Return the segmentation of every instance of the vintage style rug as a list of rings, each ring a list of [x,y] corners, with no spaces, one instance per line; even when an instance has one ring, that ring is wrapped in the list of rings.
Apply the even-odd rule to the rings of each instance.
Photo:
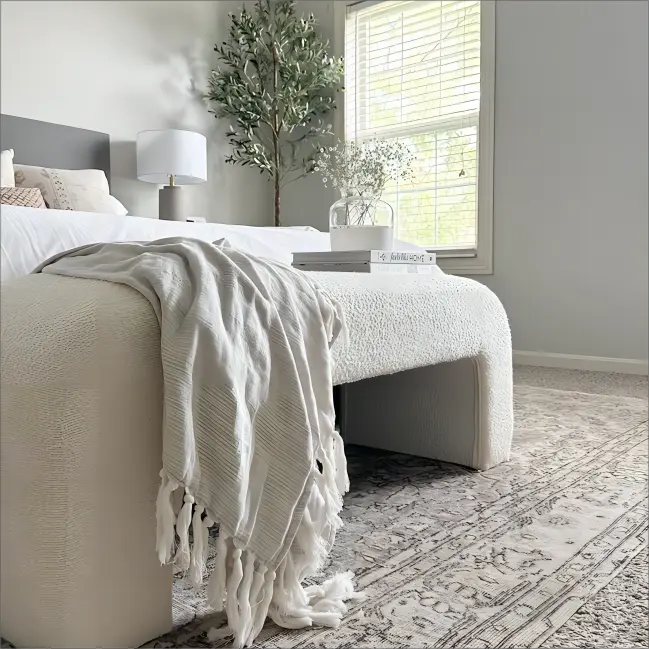
[[[352,566],[369,599],[352,610],[340,630],[310,629],[290,632],[268,624],[256,646],[277,647],[392,647],[649,647],[647,568],[647,409],[646,379],[628,392],[615,375],[539,371],[529,367],[521,376],[537,385],[565,386],[566,390],[521,386],[515,388],[516,426],[512,461],[482,473],[423,459],[351,447],[347,448],[352,486],[343,515],[345,521],[327,570]],[[227,639],[209,639],[208,630],[224,621],[201,607],[205,593],[195,593],[177,579],[174,588],[175,631],[149,643],[146,647],[227,647]],[[634,393],[637,398],[606,395],[606,391],[616,394]]]
[[[518,386],[515,393],[516,423],[512,461],[482,473],[419,458],[348,447],[351,493],[345,498],[344,522],[326,571],[333,572],[343,566],[356,572],[358,588],[366,590],[368,600],[352,609],[339,630],[316,628],[288,632],[268,623],[255,646],[278,647],[480,647],[595,646],[613,637],[616,623],[632,626],[626,646],[646,646],[647,631],[646,604],[646,574],[643,550],[647,545],[647,399]],[[224,622],[200,607],[205,595],[195,593],[177,579],[174,592],[175,631],[146,645],[150,647],[227,647],[228,639],[209,639],[208,630]],[[624,610],[597,635],[598,609],[583,614],[603,587],[617,583],[622,574],[634,585],[637,605],[626,624]],[[584,633],[563,631],[579,618],[595,627]],[[589,599],[590,603],[554,637],[565,644],[554,642],[553,634]],[[619,588],[610,596],[619,604]]]

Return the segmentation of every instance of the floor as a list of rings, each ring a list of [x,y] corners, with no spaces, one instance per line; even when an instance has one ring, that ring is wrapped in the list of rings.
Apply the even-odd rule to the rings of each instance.
[[[595,647],[622,647],[649,646],[649,633],[647,629],[647,621],[649,617],[649,588],[647,584],[649,571],[648,554],[646,550],[636,557],[626,568],[594,597],[578,610],[572,618],[541,646],[546,647],[578,648]],[[647,399],[649,391],[648,377],[613,373],[592,372],[525,366],[515,366],[514,379],[516,384],[572,391]]]
[[[476,507],[476,524],[468,531],[478,536],[480,526],[490,525],[494,517],[482,516],[506,494],[518,495],[527,484],[536,480],[556,481],[560,465],[556,457],[570,446],[585,449],[579,438],[588,428],[598,429],[605,445],[626,434],[630,413],[634,422],[646,421],[646,407],[636,400],[648,401],[648,377],[519,366],[513,371],[518,393],[529,388],[548,388],[574,394],[545,397],[551,408],[517,411],[522,440],[536,432],[528,441],[532,460],[515,471],[516,458],[490,473],[469,472],[460,467],[377,452],[369,471],[359,469],[367,459],[363,454],[355,470],[365,482],[349,500],[346,514],[348,521],[334,554],[341,565],[370,561],[376,568],[366,570],[366,578],[388,563],[401,561],[412,536],[417,534],[417,516],[426,518],[433,511],[440,526],[437,536],[463,523],[452,519],[452,498],[462,497],[465,508]],[[439,572],[451,560],[443,554],[437,559],[428,551],[420,555],[422,561],[431,560],[431,565],[420,567],[424,579],[428,570],[432,576],[429,584],[399,591],[397,582],[420,579],[408,560],[394,572],[396,600],[389,591],[383,594],[386,604],[373,612],[369,604],[342,627],[342,635],[325,636],[328,632],[303,631],[301,646],[334,646],[333,639],[341,646],[424,646],[400,644],[394,640],[412,637],[430,644],[432,631],[439,632],[441,622],[476,611],[492,615],[489,602],[475,602],[465,593],[469,606],[455,610],[458,598],[450,570]],[[537,634],[522,633],[528,640],[515,645],[496,635],[497,626],[492,626],[488,636],[470,645],[460,641],[467,630],[456,624],[458,644],[446,638],[438,646],[533,646],[569,648],[619,647],[649,647],[647,565],[646,547],[630,561],[621,563],[616,576],[584,604],[557,630],[544,640]],[[537,557],[525,552],[525,535],[519,536],[522,531],[550,532],[553,527],[539,525],[548,514],[534,505],[526,519],[503,509],[499,515],[517,524],[509,526],[511,538],[501,569],[509,568],[511,576],[536,574],[528,568],[516,565],[519,552],[541,571],[553,557],[553,548],[531,539]],[[198,614],[205,595],[191,596],[175,586],[176,598],[174,609],[187,603],[183,627],[146,645],[153,647],[227,647],[227,641],[209,641],[208,630],[213,624],[206,624]],[[626,500],[647,482],[639,465],[616,460],[582,495],[604,494],[602,504],[628,509]],[[465,552],[453,570],[462,571],[470,563],[478,575],[483,555],[473,550],[454,547],[440,537],[436,542],[444,552]],[[295,646],[295,636],[270,627],[260,646]],[[415,598],[424,593],[439,600],[432,608],[432,627],[424,615],[417,615]],[[553,529],[557,540],[568,534],[582,534],[582,527],[574,524]],[[407,536],[391,536],[393,524],[401,520],[411,523]],[[554,430],[563,420],[566,433],[554,443],[545,432]],[[556,508],[560,499],[550,501],[558,526],[571,510],[557,516]],[[386,635],[367,633],[365,629],[370,621]],[[484,548],[491,549],[491,531],[484,531]],[[609,395],[603,406],[590,395]],[[575,572],[589,573],[587,565],[573,565]],[[404,630],[397,628],[409,615],[413,620]],[[547,478],[532,475],[539,467],[544,467]],[[545,608],[544,616],[550,618],[559,607]],[[504,576],[494,572],[494,584],[507,581]],[[434,481],[439,487],[426,498],[426,491]],[[431,539],[428,530],[420,542],[421,547]],[[377,543],[359,543],[371,535]],[[583,481],[593,477],[586,467]],[[431,614],[430,601],[421,611]],[[571,406],[587,403],[585,411]],[[387,499],[380,494],[381,490],[390,492]],[[568,505],[581,502],[574,496]],[[369,520],[374,527],[364,530]],[[13,646],[2,640],[1,647]],[[354,527],[361,529],[356,539]],[[548,426],[540,426],[544,418]]]
[[[519,385],[552,388],[567,391],[572,391],[647,399],[649,390],[648,377],[615,373],[594,372],[552,368],[525,366],[514,366],[514,384]]]
[[[646,403],[648,386],[646,377],[530,367],[515,367],[517,431],[512,461],[483,474],[421,459],[349,448],[350,472],[355,482],[343,515],[346,522],[332,554],[333,563],[351,567],[372,595],[364,610],[351,612],[340,631],[314,630],[287,632],[268,625],[258,646],[473,646],[479,640],[482,646],[605,647],[649,647],[646,550],[627,562],[617,546],[613,526],[605,532],[596,519],[605,519],[627,531],[647,516],[642,493],[646,480]],[[188,593],[177,581],[174,604],[179,625],[174,632],[147,645],[154,647],[228,647],[228,641],[209,640],[209,628],[214,625],[200,608],[204,595]],[[469,587],[476,575],[491,581],[499,606],[494,608],[487,593],[485,602]],[[471,534],[481,540],[462,547],[452,545],[465,539],[461,534],[446,543],[444,534],[466,523]],[[394,563],[386,593],[376,590],[385,580],[373,580],[373,574]],[[543,585],[559,575],[567,594],[548,595]],[[505,630],[490,621],[501,608],[511,617]],[[564,542],[581,556],[577,563],[563,563]],[[536,610],[527,623],[516,618],[527,615],[525,606],[511,604],[525,599]],[[503,515],[502,537],[486,528]],[[598,580],[601,590],[591,597],[582,590]],[[490,512],[503,498],[512,500],[505,510]],[[638,532],[630,539],[635,551],[644,545]],[[571,461],[583,453],[586,461]],[[435,547],[424,552],[433,537]],[[607,540],[611,550],[595,538]],[[466,584],[458,595],[457,583]],[[457,517],[459,499],[463,515]],[[452,557],[462,551],[459,562]]]

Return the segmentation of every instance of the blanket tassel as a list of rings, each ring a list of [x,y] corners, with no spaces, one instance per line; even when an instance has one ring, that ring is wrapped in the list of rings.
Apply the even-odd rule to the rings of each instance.
[[[163,565],[170,562],[175,540],[175,532],[174,525],[175,517],[171,500],[171,495],[178,487],[178,483],[168,477],[166,472],[163,468],[160,472],[161,482],[158,493],[156,503],[157,534],[156,549],[160,563]]]
[[[251,646],[261,631],[265,622],[274,592],[274,582],[277,574],[273,571],[269,571],[265,573],[265,579],[263,583],[263,598],[260,604],[255,608],[253,624],[245,646]]]
[[[194,498],[186,491],[184,498],[184,503],[180,512],[177,517],[176,530],[179,540],[178,546],[174,560],[175,565],[185,573],[189,568],[190,563],[189,528],[191,523]]]
[[[201,586],[205,569],[205,547],[207,543],[207,530],[204,526],[201,518],[204,508],[200,506],[196,505],[192,522],[193,540],[193,544],[191,552],[189,569],[187,577],[190,584],[196,589]]]
[[[347,493],[350,487],[350,483],[346,467],[346,459],[344,449],[344,442],[338,430],[334,429],[332,437],[334,449],[333,450],[335,461],[336,484],[340,493]]]
[[[227,547],[225,535],[221,527],[217,541],[215,568],[214,569],[208,581],[207,594],[207,604],[217,612],[223,611],[223,602],[225,595]]]
[[[202,571],[204,573],[206,569],[207,562],[209,553],[209,529],[214,525],[214,521],[207,515],[205,519],[203,519],[203,523],[201,532],[203,536],[203,558],[202,562],[203,566]]]
[[[211,641],[228,636],[234,636],[233,647],[238,648],[251,646],[261,631],[267,616],[283,628],[297,629],[317,625],[337,628],[348,609],[347,600],[364,600],[364,594],[354,592],[351,572],[336,575],[317,586],[302,587],[301,582],[326,555],[327,548],[317,530],[325,531],[325,538],[338,527],[338,516],[326,516],[326,508],[321,506],[322,490],[327,488],[326,479],[316,482],[292,547],[276,571],[268,571],[263,564],[258,563],[253,552],[241,549],[237,541],[221,532],[218,538],[216,564],[208,585],[209,604],[216,610],[222,610],[224,599],[228,625],[208,632],[208,637]]]
[[[238,594],[239,606],[239,627],[235,634],[235,646],[243,647],[250,633],[252,624],[252,610],[250,596],[254,573],[255,556],[253,552],[246,552],[242,579]]]
[[[235,633],[239,631],[240,625],[239,603],[238,596],[238,589],[243,577],[243,569],[241,560],[242,550],[237,547],[232,554],[233,561],[231,573],[227,581],[226,608],[228,623]]]

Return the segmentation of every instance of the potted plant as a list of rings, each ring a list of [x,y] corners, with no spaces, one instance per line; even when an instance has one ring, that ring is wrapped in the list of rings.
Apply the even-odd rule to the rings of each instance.
[[[229,119],[231,123],[227,137],[232,147],[226,163],[257,167],[261,174],[267,174],[274,185],[274,225],[280,226],[280,193],[284,186],[312,172],[321,152],[322,138],[332,134],[329,114],[335,107],[334,96],[340,85],[343,72],[343,60],[328,55],[329,43],[318,35],[315,16],[297,17],[294,2],[287,0],[259,0],[251,13],[243,8],[239,16],[232,14],[228,40],[215,48],[221,64],[210,76],[207,98],[216,117]]]
[[[388,183],[408,180],[411,176],[411,168],[414,157],[406,144],[398,140],[382,140],[374,139],[370,141],[341,143],[323,150],[314,170],[322,172],[324,184],[338,190],[342,196],[330,207],[330,233],[332,250],[392,250],[395,232],[394,210],[391,205],[380,198]]]

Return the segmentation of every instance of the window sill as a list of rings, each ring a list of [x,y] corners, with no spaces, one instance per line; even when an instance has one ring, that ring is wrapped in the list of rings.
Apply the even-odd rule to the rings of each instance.
[[[478,256],[472,257],[438,257],[437,264],[445,273],[455,275],[489,275],[493,274],[492,260]]]

